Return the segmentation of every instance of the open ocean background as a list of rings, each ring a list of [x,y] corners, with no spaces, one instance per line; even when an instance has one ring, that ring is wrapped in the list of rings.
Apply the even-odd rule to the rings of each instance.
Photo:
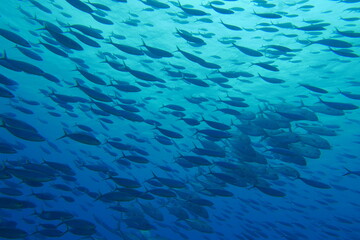
[[[192,239],[281,239],[294,240],[309,239],[360,240],[360,116],[359,111],[360,87],[360,0],[304,0],[300,1],[232,0],[213,1],[93,0],[89,2],[77,0],[0,0],[0,160],[0,239]],[[67,55],[62,57],[48,49],[52,47]]]

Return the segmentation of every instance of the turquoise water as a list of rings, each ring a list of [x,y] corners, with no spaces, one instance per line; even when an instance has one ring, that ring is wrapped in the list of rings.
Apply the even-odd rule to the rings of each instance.
[[[54,1],[11,1],[0,2],[0,44],[1,48],[0,71],[0,154],[2,165],[0,173],[0,239],[299,239],[360,239],[359,192],[359,86],[360,0],[330,1],[160,1],[147,0],[139,1],[100,0],[87,2],[78,0]]]

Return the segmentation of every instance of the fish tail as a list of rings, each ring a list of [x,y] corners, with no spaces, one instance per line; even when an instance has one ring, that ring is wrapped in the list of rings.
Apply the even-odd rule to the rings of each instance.
[[[7,56],[6,50],[3,50],[3,57],[2,55],[1,59],[6,59],[4,60],[8,59]]]
[[[300,99],[300,107],[306,107],[302,99]]]
[[[64,138],[68,136],[67,131],[66,133],[65,129],[63,129],[64,135],[56,139],[57,140]]]
[[[179,152],[178,151],[179,157],[177,158],[180,158],[184,156]]]
[[[111,79],[110,82],[111,83],[106,86],[114,86],[113,81],[113,79]]]
[[[347,172],[341,176],[344,176],[352,174],[352,173],[353,172],[348,169],[344,167],[344,168]]]
[[[109,173],[108,175],[105,179],[104,177],[104,180],[108,180],[113,178]]]
[[[318,98],[320,103],[324,103],[322,99],[319,97]]]
[[[105,43],[113,44],[113,42],[111,36],[109,36],[109,40],[104,42],[107,42]]]
[[[79,67],[76,65],[75,64],[75,69],[71,70],[72,71],[79,71]]]
[[[105,60],[100,62],[101,63],[108,63],[107,56],[104,57]]]
[[[233,123],[233,119],[230,119],[230,126],[235,126],[234,121]]]
[[[46,164],[46,161],[43,157],[42,160],[41,164]]]
[[[6,160],[5,160],[1,162],[1,166],[0,171],[2,171],[6,169],[7,168],[5,164]]]
[[[103,195],[100,191],[98,195],[94,200],[94,201],[98,201],[101,197],[102,198]]]
[[[34,208],[34,212],[30,215],[36,215],[37,217],[38,213]]]
[[[260,142],[261,142],[266,139],[270,137],[266,131],[265,134],[265,135],[261,137]]]
[[[289,132],[293,132],[292,127],[293,126],[289,125]]]
[[[125,69],[129,69],[129,68],[126,64],[124,60],[122,61],[125,68]]]
[[[306,47],[311,45],[315,42],[313,42],[309,40],[307,41],[310,42],[303,47]]]
[[[38,19],[36,13],[35,13],[33,17],[30,17],[31,20],[33,20],[37,21]]]
[[[215,106],[216,109],[212,112],[220,111],[219,110],[218,106]]]
[[[234,43],[232,43],[231,46],[227,47],[230,48],[236,47],[236,44]]]

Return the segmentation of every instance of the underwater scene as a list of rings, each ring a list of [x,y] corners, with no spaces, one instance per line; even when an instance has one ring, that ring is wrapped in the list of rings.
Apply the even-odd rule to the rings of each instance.
[[[0,0],[0,239],[23,239],[164,240],[168,239],[211,240],[360,240],[360,79],[360,0],[204,0]]]

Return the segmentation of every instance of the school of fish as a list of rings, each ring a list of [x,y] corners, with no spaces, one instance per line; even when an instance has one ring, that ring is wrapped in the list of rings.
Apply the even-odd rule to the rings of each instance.
[[[355,212],[360,210],[360,205],[356,199],[360,192],[349,185],[352,181],[359,184],[360,168],[358,163],[360,128],[359,112],[360,0],[291,0],[285,1],[251,0],[176,1],[160,0],[11,0],[0,2],[0,128],[0,239],[220,239],[341,239],[359,239],[360,219]]]

